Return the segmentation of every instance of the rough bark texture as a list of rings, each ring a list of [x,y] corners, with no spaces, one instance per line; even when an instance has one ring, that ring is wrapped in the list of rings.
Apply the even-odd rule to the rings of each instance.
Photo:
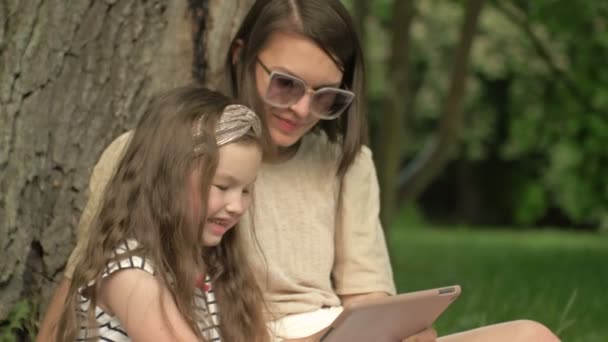
[[[73,246],[75,225],[86,200],[87,179],[91,168],[104,146],[117,134],[131,126],[145,108],[152,85],[151,78],[155,70],[156,55],[161,48],[163,36],[167,29],[167,1],[121,1],[114,3],[107,1],[14,1],[4,2],[8,14],[5,20],[5,41],[1,60],[0,105],[2,109],[1,126],[0,169],[2,176],[0,184],[1,207],[0,248],[5,256],[0,261],[0,318],[5,318],[9,310],[18,298],[30,296],[51,288]]]
[[[189,2],[164,0],[148,1],[125,0],[119,1],[0,0],[0,251],[0,320],[6,319],[7,315],[19,298],[28,298],[45,303],[60,276],[65,262],[75,243],[75,227],[87,198],[87,186],[90,172],[104,147],[123,131],[131,129],[146,107],[152,93],[192,81],[192,25],[187,12]],[[229,36],[252,1],[216,1],[199,1],[212,10],[197,19],[208,21],[205,27],[216,31],[202,51],[213,50],[208,65],[215,67],[221,64]]]
[[[254,2],[254,0],[234,0],[230,1],[222,0],[210,0],[210,4],[209,8],[210,14],[210,20],[207,26],[207,37],[205,47],[205,55],[207,63],[207,74],[204,80],[205,84],[211,88],[218,88],[220,84],[224,81],[224,66],[226,54],[229,48],[230,43],[244,17],[248,10]]]

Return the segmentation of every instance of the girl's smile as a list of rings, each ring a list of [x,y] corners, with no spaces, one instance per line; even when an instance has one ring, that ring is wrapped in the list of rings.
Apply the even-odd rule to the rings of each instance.
[[[207,219],[206,228],[208,228],[209,232],[220,237],[223,235],[236,224],[236,220],[230,219],[212,218]]]
[[[219,159],[216,173],[212,181],[207,204],[207,217],[203,231],[202,241],[205,246],[214,246],[220,243],[224,234],[233,228],[251,204],[251,195],[252,187],[262,160],[262,151],[258,145],[244,142],[226,144],[219,148]]]

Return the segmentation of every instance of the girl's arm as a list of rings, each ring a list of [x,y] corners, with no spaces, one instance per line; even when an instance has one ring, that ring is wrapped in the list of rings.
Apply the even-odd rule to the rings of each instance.
[[[162,287],[153,275],[143,270],[137,269],[127,269],[114,273],[103,280],[100,293],[100,306],[118,318],[132,341],[197,341],[197,337],[179,311],[168,290],[162,291],[162,297],[159,297]],[[166,313],[165,317],[162,312],[163,306]]]

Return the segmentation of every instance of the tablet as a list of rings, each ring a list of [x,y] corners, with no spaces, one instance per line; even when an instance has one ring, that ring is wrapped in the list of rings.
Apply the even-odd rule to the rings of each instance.
[[[441,313],[460,295],[461,289],[459,285],[408,293],[361,302],[354,303],[346,308],[332,323],[326,333],[319,341],[323,342],[397,342],[431,326]]]

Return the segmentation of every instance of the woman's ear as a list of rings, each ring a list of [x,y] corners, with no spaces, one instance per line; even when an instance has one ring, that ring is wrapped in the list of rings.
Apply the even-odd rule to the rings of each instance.
[[[232,58],[232,62],[233,66],[237,64],[239,61],[242,50],[244,46],[244,43],[242,39],[236,39],[233,43],[231,47]]]

